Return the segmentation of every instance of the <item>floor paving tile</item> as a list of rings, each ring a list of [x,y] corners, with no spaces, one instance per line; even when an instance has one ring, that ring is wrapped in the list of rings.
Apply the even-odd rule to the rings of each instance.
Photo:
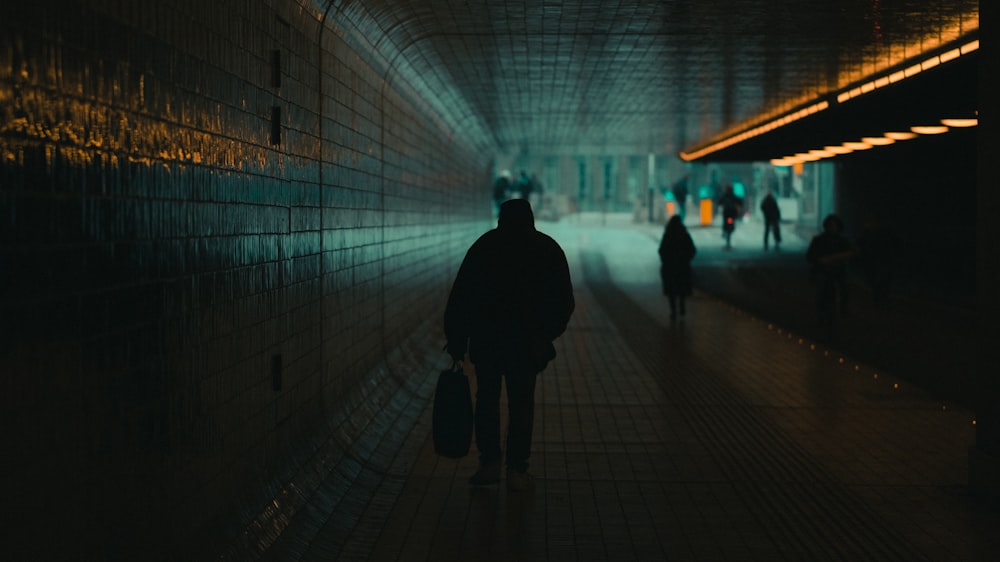
[[[698,292],[684,321],[671,323],[657,285],[654,237],[626,225],[597,232],[580,224],[547,225],[570,259],[578,307],[568,330],[556,343],[558,356],[539,378],[532,463],[537,485],[532,493],[509,492],[504,485],[471,488],[466,481],[476,468],[475,452],[460,460],[441,459],[432,453],[428,408],[416,419],[390,473],[364,475],[374,492],[351,528],[332,518],[297,560],[399,560],[1000,560],[1000,512],[972,498],[965,489],[966,449],[975,441],[970,412],[936,399],[897,378]]]

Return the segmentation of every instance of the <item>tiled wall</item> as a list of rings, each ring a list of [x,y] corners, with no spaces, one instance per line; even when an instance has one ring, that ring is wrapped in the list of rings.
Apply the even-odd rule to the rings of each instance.
[[[5,499],[17,514],[11,532],[40,560],[47,554],[115,558],[183,550],[215,533],[238,533],[309,452],[303,448],[339,421],[367,413],[348,397],[361,384],[380,384],[386,356],[403,345],[441,347],[439,319],[449,283],[466,247],[489,225],[488,156],[469,149],[485,141],[448,126],[462,116],[440,114],[392,64],[392,54],[372,50],[381,30],[367,23],[365,9],[286,0],[168,1],[97,0],[5,3],[0,22],[0,396],[5,426],[3,473],[13,492]]]

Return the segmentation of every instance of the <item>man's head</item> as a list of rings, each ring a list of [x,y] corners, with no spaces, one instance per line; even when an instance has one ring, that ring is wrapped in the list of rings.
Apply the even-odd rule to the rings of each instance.
[[[822,224],[824,231],[833,234],[840,234],[843,230],[843,224],[840,218],[835,214],[830,214],[823,220]]]
[[[505,202],[501,205],[498,220],[498,229],[504,232],[521,232],[534,230],[534,219],[532,210],[529,201],[525,199],[512,199]]]

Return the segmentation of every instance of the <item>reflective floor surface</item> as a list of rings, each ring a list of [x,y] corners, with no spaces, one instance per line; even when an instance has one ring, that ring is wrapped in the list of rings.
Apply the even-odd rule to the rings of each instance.
[[[971,495],[966,488],[968,447],[974,443],[973,413],[908,382],[902,373],[887,372],[698,290],[688,305],[687,316],[671,323],[665,298],[659,292],[656,228],[592,217],[538,225],[562,244],[571,264],[578,306],[567,333],[557,342],[558,356],[539,379],[531,472],[536,476],[533,492],[509,492],[504,483],[475,489],[466,482],[477,466],[474,453],[459,461],[436,457],[430,437],[431,401],[410,426],[387,471],[370,474],[372,494],[359,496],[318,518],[322,525],[290,525],[263,557],[269,560],[878,560],[988,561],[1000,558],[1000,509]],[[703,264],[717,258],[715,229],[694,232]],[[436,373],[420,373],[423,391],[431,392]],[[804,242],[788,237],[783,251],[802,250]],[[317,502],[309,508],[313,521],[328,507]]]

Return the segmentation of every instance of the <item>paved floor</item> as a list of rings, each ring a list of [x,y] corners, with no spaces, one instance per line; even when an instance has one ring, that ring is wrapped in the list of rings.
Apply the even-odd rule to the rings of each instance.
[[[430,438],[430,402],[394,433],[405,437],[383,469],[367,471],[369,493],[318,506],[322,493],[306,510],[317,523],[297,526],[294,521],[262,556],[269,560],[762,560],[983,561],[1000,559],[1000,509],[969,496],[966,489],[967,449],[974,441],[973,413],[925,393],[892,373],[887,373],[698,292],[683,319],[671,323],[658,285],[655,237],[647,230],[604,220],[539,224],[562,244],[570,258],[578,306],[568,331],[557,343],[558,356],[540,377],[532,467],[537,483],[533,492],[508,492],[504,485],[473,489],[466,482],[476,467],[475,454],[457,462],[435,456]],[[425,376],[416,393],[430,396],[434,376]]]

